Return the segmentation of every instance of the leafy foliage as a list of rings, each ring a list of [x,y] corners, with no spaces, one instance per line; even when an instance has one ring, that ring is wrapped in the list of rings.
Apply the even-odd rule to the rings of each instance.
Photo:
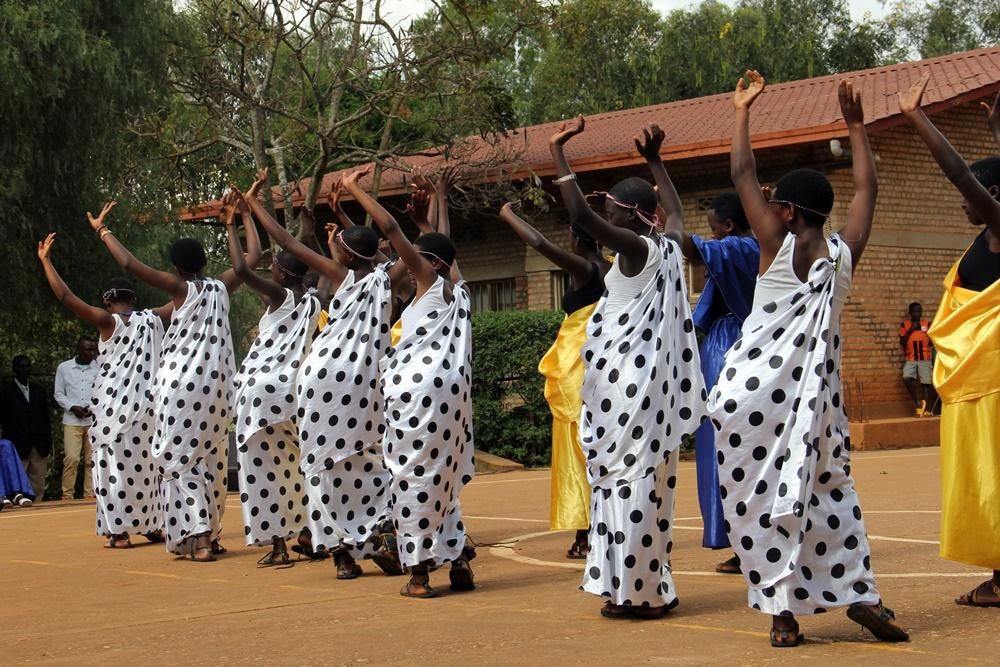
[[[475,443],[476,448],[532,466],[548,466],[551,458],[551,415],[543,393],[544,378],[537,371],[538,362],[553,342],[564,315],[556,311],[523,311],[519,312],[480,312],[473,316],[473,402]]]

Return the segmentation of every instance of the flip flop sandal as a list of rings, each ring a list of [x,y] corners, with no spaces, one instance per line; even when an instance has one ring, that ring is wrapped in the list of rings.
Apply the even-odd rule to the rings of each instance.
[[[453,562],[449,573],[450,585],[450,589],[454,591],[470,591],[475,589],[474,576],[473,572],[466,558],[464,557]]]
[[[739,557],[734,555],[733,557],[716,565],[715,570],[717,573],[724,574],[733,574],[737,575],[742,574]]]
[[[407,582],[400,591],[400,595],[405,597],[421,599],[428,599],[440,596],[440,592],[430,586],[429,583],[421,584],[415,584],[412,582]],[[412,587],[414,586],[419,586],[424,589],[425,593],[414,593]]]
[[[323,549],[316,551],[310,545],[295,544],[291,546],[291,550],[307,559],[316,561],[320,560],[324,560],[330,557],[329,551]]]
[[[157,530],[155,531],[151,531],[143,534],[143,537],[151,543],[161,543],[165,541],[165,538],[162,530]]]
[[[804,635],[799,630],[797,622],[793,628],[783,629],[772,628],[770,632],[770,642],[772,647],[782,648],[795,647],[799,645],[804,639]]]
[[[1000,607],[1000,587],[992,579],[984,582],[971,591],[955,599],[955,603],[962,606],[978,607],[983,608]],[[986,595],[991,595],[994,599],[990,601],[983,601]]]
[[[881,600],[875,608],[862,604],[852,604],[847,611],[848,618],[869,630],[878,640],[893,642],[909,641],[909,635],[895,623],[895,616],[893,611],[883,605]]]
[[[632,612],[631,608],[625,605],[615,605],[609,601],[604,604],[600,611],[600,615],[605,618],[614,619],[628,619],[632,618]]]
[[[215,555],[219,555],[227,553],[228,551],[221,543],[219,539],[216,539],[211,541],[211,552]]]
[[[290,558],[286,551],[280,552],[271,551],[257,561],[257,568],[264,568],[275,567],[278,569],[286,569],[294,566],[294,562]]]

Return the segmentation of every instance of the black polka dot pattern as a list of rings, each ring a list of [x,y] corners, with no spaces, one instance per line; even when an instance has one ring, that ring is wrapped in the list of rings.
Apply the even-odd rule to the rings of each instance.
[[[379,362],[389,345],[389,325],[391,294],[388,275],[381,265],[360,280],[350,271],[330,301],[328,324],[314,341],[298,375],[296,394],[298,405],[296,415],[301,453],[300,466],[304,476],[307,499],[307,524],[312,534],[313,546],[362,548],[379,522],[386,518],[388,476],[380,457],[385,420],[379,382]]]
[[[623,277],[617,259],[605,280],[607,288],[588,325],[588,338],[582,351],[585,366],[580,434],[593,493],[591,549],[582,586],[584,590],[604,597],[616,604],[661,606],[676,598],[670,576],[669,551],[673,503],[674,453],[685,435],[692,435],[705,417],[705,384],[698,365],[697,346],[677,244],[663,236],[647,240],[649,255],[645,268],[636,277]]]
[[[749,605],[767,614],[808,614],[858,602],[873,603],[878,600],[861,511],[850,471],[848,420],[843,405],[840,372],[840,312],[851,288],[851,256],[837,236],[828,239],[830,258],[818,260],[811,268],[808,281],[794,290],[775,288],[772,273],[791,263],[795,237],[789,234],[771,269],[758,280],[757,292],[768,307],[756,307],[744,325],[742,337],[727,354],[726,366],[708,404],[717,430],[720,488],[731,540],[749,586]]]
[[[386,402],[385,462],[392,474],[390,501],[402,563],[410,567],[424,561],[443,563],[458,557],[465,543],[465,533],[459,500],[460,491],[472,478],[474,472],[471,397],[471,313],[469,296],[463,287],[452,286],[439,277],[431,289],[404,311],[401,339],[383,361],[382,383]],[[446,297],[446,290],[451,292],[451,303]]]
[[[234,416],[244,532],[246,545],[269,546],[273,537],[288,538],[298,533],[305,524],[306,509],[303,476],[299,468],[299,451],[297,430],[292,422],[295,412],[294,381],[311,342],[321,304],[314,296],[306,295],[297,301],[291,290],[286,290],[286,298],[279,308],[262,316],[258,334],[235,378],[235,409]]]
[[[669,453],[665,462],[647,477],[611,488],[595,490],[592,496],[591,513],[590,549],[580,589],[610,600],[614,605],[657,606],[670,603],[677,598],[671,574],[670,556],[672,549],[673,491],[676,480],[677,456]]]
[[[187,299],[174,313],[173,319],[164,339],[162,356],[153,391],[155,423],[153,455],[162,478],[161,487],[168,552],[183,553],[182,541],[188,536],[209,532],[213,538],[220,536],[226,486],[228,435],[235,370],[232,342],[228,317],[229,297],[224,284],[214,278],[189,283]]]
[[[309,498],[307,524],[311,533],[313,548],[321,546],[331,549],[339,547],[348,549],[356,560],[372,556],[376,545],[373,539],[375,529],[389,518],[388,502],[390,482],[390,474],[386,467],[380,447],[373,447],[337,461],[332,468],[306,478],[305,482]]]
[[[163,335],[162,320],[151,311],[139,311],[126,315],[115,315],[116,325],[110,339],[99,343],[98,373],[92,395],[93,425],[88,431],[94,464],[92,471],[93,488],[96,496],[96,531],[105,536],[122,533],[140,534],[162,529],[163,519],[160,505],[159,476],[151,454],[153,436],[152,389],[156,370],[160,360],[160,346]]]

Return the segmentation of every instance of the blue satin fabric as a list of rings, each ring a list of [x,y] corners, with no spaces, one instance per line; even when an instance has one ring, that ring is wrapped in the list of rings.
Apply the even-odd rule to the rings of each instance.
[[[708,279],[692,316],[696,326],[706,332],[700,347],[701,366],[707,389],[711,390],[715,385],[722,369],[726,352],[740,337],[742,324],[752,309],[754,289],[759,268],[759,245],[754,237],[729,236],[719,240],[705,239],[693,234],[692,239],[706,268]],[[703,520],[703,547],[716,549],[729,547],[719,488],[718,471],[713,426],[708,420],[696,431],[696,461],[699,504]],[[726,315],[713,320],[713,316],[728,311]]]
[[[22,493],[27,496],[35,497],[34,492],[14,446],[9,440],[0,439],[0,497],[7,497],[12,499],[15,494]]]

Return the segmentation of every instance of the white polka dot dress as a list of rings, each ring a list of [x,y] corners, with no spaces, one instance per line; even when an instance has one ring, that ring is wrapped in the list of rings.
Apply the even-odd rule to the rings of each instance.
[[[164,340],[162,357],[154,388],[155,432],[153,454],[162,477],[161,489],[168,552],[183,554],[183,541],[189,536],[210,533],[213,539],[220,535],[225,493],[228,436],[235,370],[232,342],[228,317],[229,299],[224,283],[213,278],[189,283],[187,298],[176,311]]]
[[[297,407],[294,386],[299,369],[309,350],[320,307],[319,300],[309,293],[297,299],[292,290],[286,290],[286,298],[274,312],[265,312],[259,323],[259,332],[234,380],[235,394],[234,418],[244,531],[247,545],[267,546],[275,536],[287,539],[297,534],[305,524],[306,507],[303,477],[299,467],[298,432],[292,422]]]
[[[840,313],[851,286],[852,260],[849,249],[837,235],[828,238],[829,258],[815,261],[804,284],[799,282],[792,269],[794,236],[789,234],[769,270],[759,278],[753,311],[744,324],[742,337],[729,351],[718,383],[708,403],[716,429],[720,487],[730,540],[739,558],[748,585],[750,606],[768,614],[810,614],[856,603],[875,604],[879,599],[870,565],[870,552],[859,502],[850,473],[848,420],[844,408],[840,369],[841,344]]]
[[[460,556],[466,540],[459,499],[460,491],[474,475],[471,389],[471,318],[470,301],[466,290],[439,277],[430,289],[403,312],[401,339],[384,360],[382,379],[386,404],[385,460],[392,473],[392,514],[397,533],[400,560],[406,567],[429,561],[437,566]],[[451,303],[446,297],[446,290],[451,292]]]
[[[359,279],[350,271],[331,300],[328,324],[315,340],[298,376],[296,391],[298,401],[297,420],[301,453],[300,464],[305,481],[308,507],[307,524],[311,534],[313,548],[349,548],[356,559],[371,555],[376,526],[387,519],[389,474],[382,460],[381,443],[385,428],[382,397],[379,388],[379,361],[389,346],[390,284],[384,266],[377,266],[371,273]]]
[[[585,368],[580,432],[593,494],[589,554],[581,588],[618,605],[658,607],[672,603],[676,598],[671,572],[673,497],[676,469],[676,451],[684,436],[694,434],[704,417],[705,386],[698,364],[698,349],[677,245],[665,237],[644,238],[648,246],[647,264],[636,277],[624,277],[617,259],[605,279],[607,288],[588,325],[588,339],[582,350]]]
[[[152,387],[159,362],[163,328],[161,319],[150,310],[115,315],[115,328],[110,338],[99,342],[98,374],[94,384],[92,399],[94,423],[88,432],[93,454],[93,486],[96,496],[96,530],[99,535],[108,536],[124,533],[143,534],[160,530],[163,526],[159,488],[159,476],[151,454],[153,436]]]

